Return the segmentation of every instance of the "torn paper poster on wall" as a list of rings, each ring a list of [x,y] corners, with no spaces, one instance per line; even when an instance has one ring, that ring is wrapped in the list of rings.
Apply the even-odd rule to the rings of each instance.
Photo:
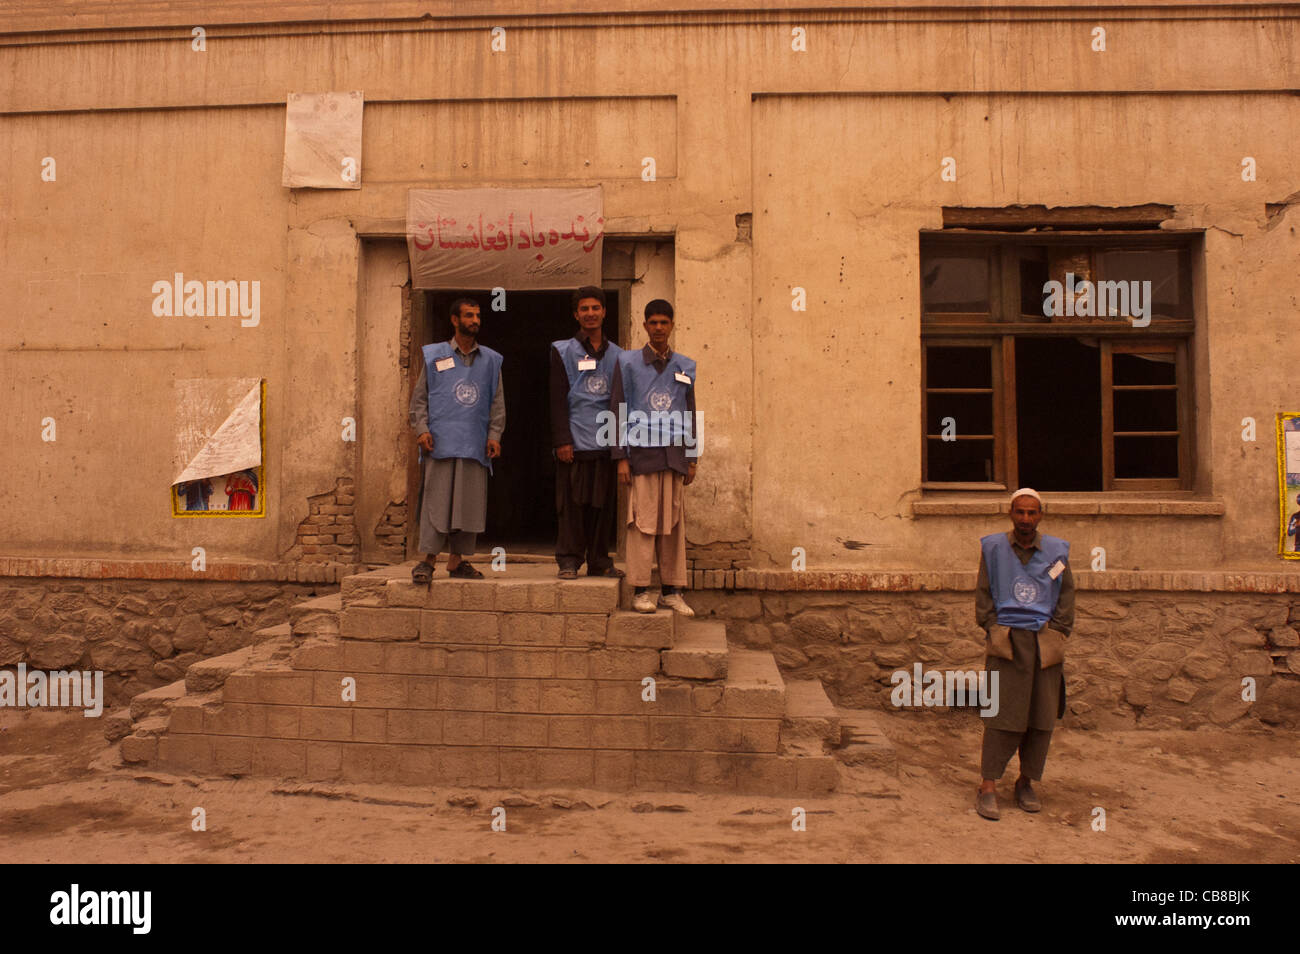
[[[361,163],[363,96],[361,91],[321,93],[290,93],[287,100],[284,157],[281,183],[288,188],[354,189],[361,188]]]
[[[511,189],[505,188],[414,190],[408,191],[407,238],[413,288],[424,289],[504,288],[510,290],[569,289],[586,284],[600,286],[604,229],[602,189],[597,188]]]
[[[257,378],[235,379],[188,379],[175,381],[176,436],[172,498],[172,516],[265,516],[263,452],[264,382]]]

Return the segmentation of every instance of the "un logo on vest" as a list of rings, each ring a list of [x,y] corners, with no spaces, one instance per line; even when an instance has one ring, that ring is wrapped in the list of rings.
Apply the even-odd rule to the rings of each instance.
[[[1034,581],[1024,578],[1016,580],[1013,585],[1013,596],[1021,605],[1029,605],[1034,603],[1038,596],[1038,586]]]
[[[609,392],[609,379],[604,373],[596,371],[590,374],[586,377],[585,384],[585,389],[588,393],[596,395],[603,395]]]
[[[672,393],[665,389],[655,389],[650,391],[647,397],[647,402],[651,410],[657,412],[663,412],[667,411],[672,407],[673,401]]]
[[[456,384],[454,391],[454,396],[457,402],[464,406],[470,407],[476,404],[479,398],[479,390],[476,384],[471,381],[462,381]]]

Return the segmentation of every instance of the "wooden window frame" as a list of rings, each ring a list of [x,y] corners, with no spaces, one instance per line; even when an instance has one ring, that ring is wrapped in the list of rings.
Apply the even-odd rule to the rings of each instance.
[[[965,482],[961,481],[923,481],[921,489],[938,490],[1007,489],[1007,473],[1014,473],[1017,465],[1015,442],[1006,440],[1007,434],[1015,434],[1014,400],[1007,402],[1007,391],[1014,395],[1014,340],[1004,336],[987,335],[978,337],[925,337],[922,343],[922,474],[928,476],[928,457],[929,441],[941,437],[927,433],[929,396],[932,391],[928,383],[928,347],[957,347],[988,348],[990,353],[992,393],[993,433],[989,435],[956,435],[958,439],[993,439],[994,481]],[[1007,350],[1011,351],[1010,378],[1007,378]],[[1008,390],[1007,379],[1011,385]]]
[[[1004,490],[1018,481],[1018,434],[1016,412],[1015,338],[1019,337],[1056,336],[1098,338],[1102,423],[1102,487],[1097,493],[1191,491],[1194,483],[1194,383],[1190,376],[1196,305],[1193,297],[1194,239],[1200,232],[1141,231],[1113,233],[1089,232],[1033,233],[921,232],[919,273],[923,274],[928,256],[936,252],[972,251],[982,245],[989,250],[989,314],[926,313],[922,294],[921,339],[922,374],[921,393],[922,490]],[[1093,263],[1093,281],[1105,280],[1097,266],[1098,252],[1173,249],[1180,253],[1180,298],[1191,303],[1192,314],[1185,318],[1152,318],[1151,325],[1138,331],[1127,322],[1104,318],[1063,321],[1024,321],[1020,311],[1019,247],[1054,244],[1087,247]],[[993,363],[994,423],[994,480],[990,482],[945,482],[928,480],[928,346],[989,346]],[[1170,352],[1174,354],[1179,476],[1175,478],[1114,478],[1115,445],[1112,360],[1115,353],[1153,353]]]

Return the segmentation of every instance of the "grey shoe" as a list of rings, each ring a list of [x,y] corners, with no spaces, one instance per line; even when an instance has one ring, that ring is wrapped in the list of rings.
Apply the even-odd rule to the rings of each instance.
[[[987,819],[996,821],[1000,819],[1000,811],[995,792],[977,792],[976,807],[977,813],[981,816]]]
[[[1024,811],[1030,813],[1038,813],[1041,809],[1041,801],[1032,788],[1030,780],[1026,779],[1018,779],[1015,786],[1015,793],[1018,806]]]

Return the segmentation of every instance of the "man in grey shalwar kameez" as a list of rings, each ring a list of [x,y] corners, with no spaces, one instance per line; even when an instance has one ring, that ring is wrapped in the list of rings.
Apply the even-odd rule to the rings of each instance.
[[[1038,812],[1042,804],[1031,783],[1041,779],[1055,723],[1064,713],[1065,691],[1063,666],[1065,643],[1074,625],[1075,587],[1068,561],[1068,542],[1036,531],[1042,515],[1042,498],[1031,487],[1014,491],[1009,507],[1014,530],[981,538],[981,556],[976,592],[976,623],[988,632],[986,670],[999,699],[995,713],[985,719],[981,763],[982,782],[977,793],[976,810],[983,817],[996,821],[1000,816],[995,787],[1012,755],[1019,751],[1019,774],[1015,786],[1016,803],[1026,812]]]
[[[428,555],[412,572],[413,583],[426,584],[431,580],[437,555],[445,546],[449,552],[447,568],[452,577],[481,578],[482,574],[463,558],[475,552],[477,534],[484,530],[490,461],[501,455],[500,441],[505,425],[505,405],[500,373],[502,355],[476,342],[480,324],[479,304],[469,299],[459,299],[451,305],[452,339],[424,346],[425,364],[411,398],[409,420],[422,453],[423,487],[418,550]]]

